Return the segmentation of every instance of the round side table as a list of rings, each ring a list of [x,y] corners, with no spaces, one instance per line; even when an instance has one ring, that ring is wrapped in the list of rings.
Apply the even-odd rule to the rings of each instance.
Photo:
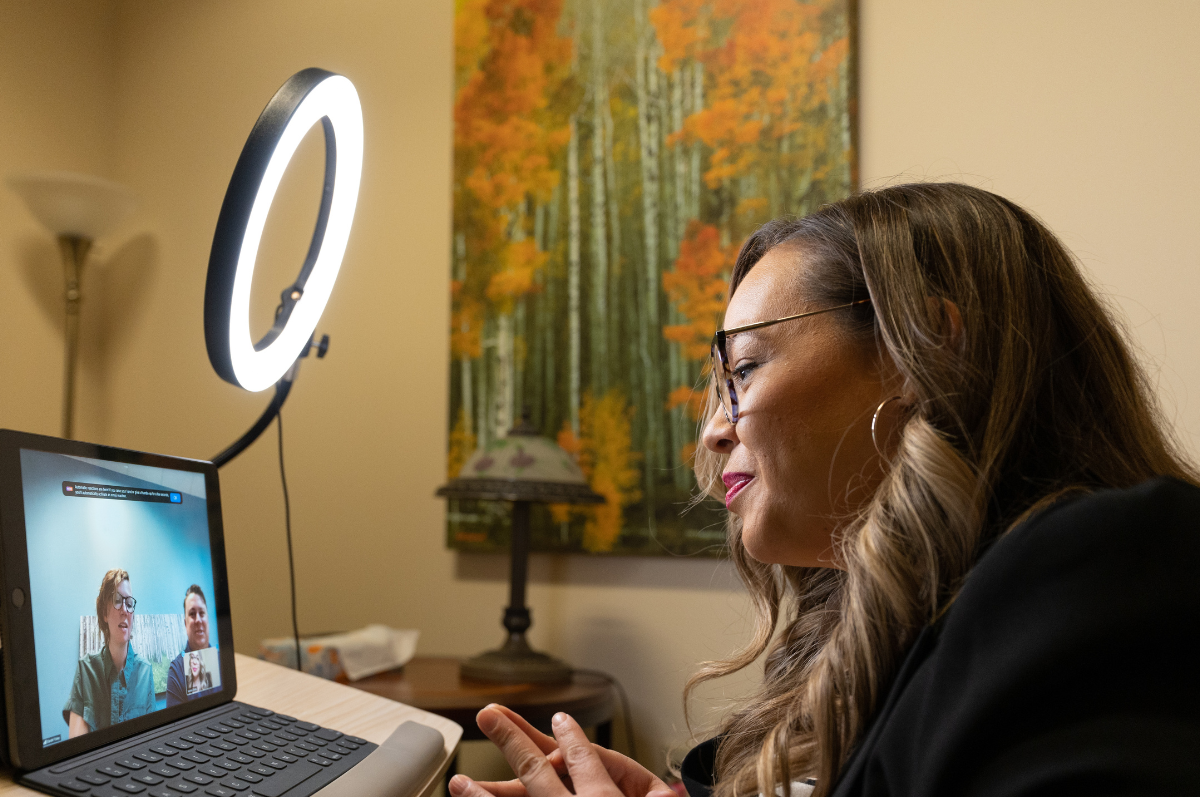
[[[571,683],[554,685],[490,683],[462,678],[460,674],[461,658],[418,656],[409,661],[403,668],[382,673],[348,684],[353,687],[445,717],[458,723],[463,729],[462,741],[474,741],[487,739],[476,725],[475,715],[490,703],[499,703],[511,709],[544,733],[551,733],[550,720],[560,710],[570,715],[582,726],[595,728],[596,743],[611,748],[614,707],[611,684],[605,679],[592,673],[574,673]],[[447,782],[456,773],[456,759],[451,762],[446,777]]]

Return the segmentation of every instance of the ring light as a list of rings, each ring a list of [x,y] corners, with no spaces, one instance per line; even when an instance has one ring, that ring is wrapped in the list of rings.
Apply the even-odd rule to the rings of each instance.
[[[255,124],[237,162],[218,218],[209,265],[205,295],[205,338],[210,361],[221,378],[251,391],[261,391],[280,381],[301,355],[307,354],[315,327],[326,305],[341,265],[357,203],[363,156],[363,126],[361,104],[353,84],[345,77],[312,67],[293,75],[274,95]],[[283,175],[301,140],[315,123],[322,122],[325,141],[325,169],[322,199],[309,250],[295,282],[282,291],[280,309],[271,330],[257,343],[251,341],[249,317],[250,295],[255,263],[268,214]]]

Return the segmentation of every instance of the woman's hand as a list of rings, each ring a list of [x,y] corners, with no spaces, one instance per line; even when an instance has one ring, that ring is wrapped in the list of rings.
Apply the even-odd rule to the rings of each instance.
[[[477,783],[460,774],[450,781],[450,797],[567,797],[572,794],[588,797],[675,797],[674,792],[658,777],[627,757],[590,743],[579,725],[566,714],[556,714],[553,721],[555,738],[543,734],[509,709],[493,704],[476,715],[479,727],[500,749],[519,779],[510,781]]]

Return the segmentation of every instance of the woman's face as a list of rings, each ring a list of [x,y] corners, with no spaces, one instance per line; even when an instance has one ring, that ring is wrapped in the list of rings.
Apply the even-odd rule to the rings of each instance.
[[[200,661],[198,656],[191,656],[189,659],[190,672],[194,678],[200,672]]]
[[[106,615],[106,623],[109,630],[109,640],[121,646],[127,644],[131,638],[132,613],[126,610],[123,600],[119,605],[112,603],[108,605]],[[116,595],[123,599],[131,596],[129,581],[125,580],[117,584]]]
[[[842,519],[870,499],[884,473],[870,431],[873,413],[881,401],[898,393],[896,369],[882,366],[873,342],[854,339],[845,329],[845,311],[837,311],[733,335],[726,342],[739,400],[739,421],[732,427],[719,407],[706,425],[702,441],[713,452],[729,455],[723,474],[728,509],[742,519],[742,541],[750,555],[761,562],[787,565],[838,567],[831,540]],[[822,308],[801,293],[801,272],[806,266],[801,248],[787,245],[770,250],[748,273],[730,301],[725,315],[725,329]],[[878,436],[882,443],[895,420],[892,414],[881,414]]]

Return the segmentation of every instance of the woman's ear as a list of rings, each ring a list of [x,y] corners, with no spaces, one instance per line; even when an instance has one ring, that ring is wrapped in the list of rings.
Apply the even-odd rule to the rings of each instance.
[[[964,327],[961,313],[956,303],[946,298],[928,297],[927,302],[932,317],[938,320],[939,330],[949,344],[961,352],[965,341],[963,335]]]

